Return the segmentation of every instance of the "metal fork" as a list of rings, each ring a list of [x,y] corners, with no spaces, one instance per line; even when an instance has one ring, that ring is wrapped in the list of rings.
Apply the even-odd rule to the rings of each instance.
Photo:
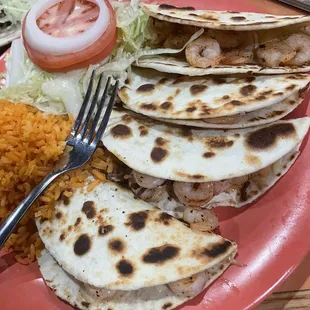
[[[44,178],[42,182],[33,189],[30,193],[10,215],[0,227],[0,250],[18,223],[27,211],[43,191],[59,176],[71,170],[79,168],[85,164],[92,157],[105,130],[109,120],[116,97],[118,86],[118,81],[114,84],[111,96],[103,117],[101,118],[104,105],[107,100],[109,87],[111,79],[109,77],[102,96],[98,101],[101,88],[102,80],[102,74],[100,77],[93,97],[92,92],[95,75],[93,71],[90,81],[84,100],[76,120],[73,126],[70,137],[66,142],[67,146],[72,148],[70,151],[64,152],[60,159],[55,166],[54,170],[48,176]],[[88,107],[88,112],[86,116],[85,115]],[[89,106],[90,101],[91,105]],[[96,106],[97,108],[95,113]]]

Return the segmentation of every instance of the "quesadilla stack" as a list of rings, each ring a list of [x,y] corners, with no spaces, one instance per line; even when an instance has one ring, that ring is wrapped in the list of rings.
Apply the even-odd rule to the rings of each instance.
[[[155,310],[172,309],[192,298],[198,294],[224,272],[228,268],[237,252],[237,244],[212,233],[199,233],[192,230],[183,223],[142,201],[134,199],[133,193],[109,182],[100,185],[90,192],[85,189],[74,193],[69,202],[57,204],[55,219],[43,221],[37,220],[38,231],[46,247],[39,261],[40,270],[48,286],[54,290],[55,294],[72,305],[82,309],[124,310],[141,309],[151,309]]]
[[[126,108],[138,113],[170,123],[205,128],[242,128],[270,123],[282,118],[291,112],[302,102],[304,93],[310,82],[310,74],[250,76],[237,75],[233,76],[214,76],[192,77],[162,73],[147,69],[135,69],[119,92],[119,96]]]
[[[103,142],[107,149],[133,171],[123,177],[128,181],[129,186],[136,196],[149,202],[178,217],[182,217],[194,208],[210,208],[220,206],[240,207],[255,200],[270,188],[280,177],[284,175],[297,158],[299,146],[308,131],[310,122],[308,117],[287,121],[278,121],[271,124],[235,130],[219,130],[191,129],[187,127],[161,123],[151,119],[128,112],[120,111],[114,111],[110,120],[108,128],[103,137]]]
[[[148,43],[151,47],[159,49],[164,48],[169,49],[165,55],[157,55],[162,53],[156,52],[137,61],[137,66],[155,69],[159,71],[189,75],[225,74],[248,73],[271,74],[306,72],[310,70],[310,57],[309,53],[310,45],[310,16],[281,16],[265,14],[218,11],[196,10],[192,7],[177,7],[165,4],[158,5],[142,4],[143,9],[152,17],[150,23],[150,30],[152,37]],[[198,33],[197,38],[191,37],[200,29],[204,29]]]

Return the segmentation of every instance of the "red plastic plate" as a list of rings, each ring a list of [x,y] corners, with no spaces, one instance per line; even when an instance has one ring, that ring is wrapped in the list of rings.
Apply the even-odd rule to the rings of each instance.
[[[217,210],[220,220],[220,230],[223,236],[232,239],[238,243],[239,247],[238,261],[244,263],[244,267],[231,266],[210,288],[192,301],[179,309],[212,310],[227,309],[231,310],[250,309],[263,300],[279,284],[288,276],[307,254],[310,248],[310,227],[309,223],[310,217],[309,205],[310,201],[310,167],[309,163],[310,153],[310,146],[307,135],[301,149],[301,154],[297,161],[286,175],[267,193],[260,200],[248,207],[238,210],[226,208],[221,208]],[[73,309],[57,298],[44,284],[36,264],[29,266],[23,266],[15,263],[13,254],[2,254],[0,261],[0,307],[4,310],[28,309],[37,310],[45,309],[54,310]],[[168,2],[180,6],[193,5],[197,8],[223,10],[260,11],[245,1],[240,0],[230,1],[221,0],[215,1],[209,0],[199,1],[177,0]],[[309,93],[302,105],[290,115],[290,119],[309,115]],[[0,72],[5,70],[3,56],[0,60]]]

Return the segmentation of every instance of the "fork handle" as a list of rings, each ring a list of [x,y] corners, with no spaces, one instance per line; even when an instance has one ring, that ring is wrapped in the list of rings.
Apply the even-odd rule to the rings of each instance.
[[[50,174],[41,181],[29,194],[18,206],[9,216],[2,224],[0,227],[0,250],[8,238],[19,222],[31,206],[42,192],[46,189],[48,185],[60,175],[65,171],[60,170],[54,172]]]

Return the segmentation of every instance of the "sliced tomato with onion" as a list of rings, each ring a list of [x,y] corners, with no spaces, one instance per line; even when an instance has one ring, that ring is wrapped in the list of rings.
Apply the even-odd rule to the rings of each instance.
[[[47,0],[39,0],[27,14],[23,22],[22,33],[25,48],[31,61],[42,69],[49,72],[67,72],[71,70],[88,67],[89,65],[99,63],[110,55],[116,43],[117,34],[115,13],[108,0]]]

